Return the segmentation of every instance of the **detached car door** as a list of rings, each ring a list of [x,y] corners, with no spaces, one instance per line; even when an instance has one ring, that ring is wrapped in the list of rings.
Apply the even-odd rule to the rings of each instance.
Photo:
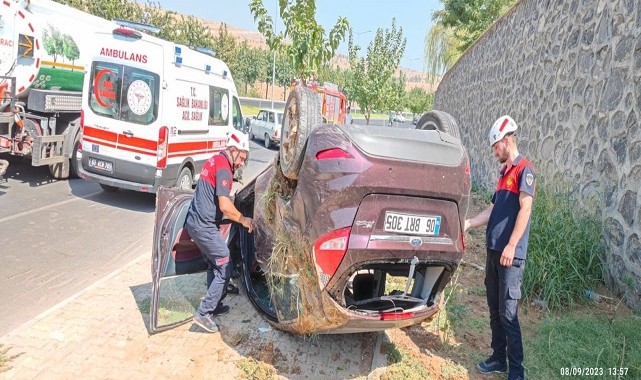
[[[206,272],[208,264],[190,237],[184,224],[194,192],[190,190],[179,190],[175,188],[160,187],[157,194],[157,198],[152,259],[152,292],[150,306],[150,333],[155,333],[163,331],[190,321],[199,304],[201,298],[206,292]],[[231,224],[222,224],[220,229],[223,236],[228,237]]]

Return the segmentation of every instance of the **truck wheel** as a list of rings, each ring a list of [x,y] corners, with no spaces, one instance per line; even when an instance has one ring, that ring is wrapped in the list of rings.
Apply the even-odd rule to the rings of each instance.
[[[102,184],[100,184],[100,186],[104,191],[109,192],[115,192],[119,190],[119,188],[118,187]]]
[[[179,175],[176,183],[176,187],[181,190],[191,190],[193,187],[193,177],[191,171],[188,167],[184,167],[181,171]]]
[[[77,160],[77,155],[79,147],[80,141],[80,134],[79,132],[74,140],[74,145],[72,149],[72,153],[70,161],[70,176],[74,178],[80,178],[79,171],[79,166]]]
[[[299,173],[303,160],[307,139],[312,130],[320,123],[321,117],[320,100],[317,93],[311,89],[298,85],[291,91],[285,106],[285,111],[284,120],[281,129],[280,160],[280,166],[283,173],[287,178],[294,180],[298,179]]]
[[[264,145],[266,149],[270,149],[272,145],[271,142],[270,138],[268,134],[265,134],[264,139]]]
[[[70,160],[63,160],[65,161],[55,164],[49,165],[49,170],[52,177],[57,180],[63,180],[69,178],[70,174]]]
[[[453,117],[449,114],[442,111],[433,110],[424,114],[418,121],[415,128],[421,130],[438,130],[449,134],[456,138],[460,139],[459,127]]]

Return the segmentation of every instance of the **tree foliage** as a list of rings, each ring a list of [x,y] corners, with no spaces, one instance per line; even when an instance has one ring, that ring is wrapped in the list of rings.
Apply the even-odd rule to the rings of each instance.
[[[459,51],[460,41],[454,37],[454,29],[445,27],[441,24],[435,23],[430,28],[424,40],[425,45],[424,54],[425,67],[430,75],[430,82],[435,83],[438,76],[442,75],[446,71],[450,69],[458,59],[462,53]]]
[[[453,29],[455,38],[461,42],[458,48],[459,52],[463,52],[495,21],[504,13],[507,11],[516,0],[442,0],[444,9],[434,12],[433,20],[444,27]]]
[[[399,85],[392,80],[392,76],[398,67],[406,46],[406,40],[403,36],[402,27],[397,28],[396,22],[394,18],[390,30],[378,28],[375,37],[368,46],[365,57],[359,57],[360,46],[353,44],[353,34],[350,32],[349,43],[349,59],[351,73],[347,89],[352,100],[357,102],[366,119],[368,125],[372,110],[384,110],[398,108],[400,104],[394,104],[396,97],[390,94],[398,91]]]
[[[416,87],[407,92],[406,99],[406,104],[410,111],[414,114],[420,115],[432,109],[434,100],[434,93],[429,93],[425,90],[421,88]]]
[[[248,94],[248,86],[255,83],[258,79],[263,80],[264,78],[267,64],[264,50],[249,47],[246,41],[243,41],[238,50],[236,71],[234,74],[236,79],[241,81],[245,86],[244,94]]]
[[[349,25],[346,18],[340,17],[327,36],[323,27],[317,23],[315,17],[316,9],[315,0],[279,0],[279,14],[285,28],[283,32],[276,34],[273,21],[264,6],[261,0],[252,0],[250,4],[250,10],[255,20],[258,24],[258,29],[264,36],[270,49],[288,57],[295,71],[297,77],[305,81],[311,78],[316,79],[320,68],[327,64],[333,56],[341,41],[345,38]]]

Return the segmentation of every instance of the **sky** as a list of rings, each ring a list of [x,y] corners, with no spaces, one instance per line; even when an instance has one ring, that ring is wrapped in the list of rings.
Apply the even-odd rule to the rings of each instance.
[[[347,17],[354,34],[354,41],[365,49],[375,35],[376,30],[380,28],[387,29],[391,28],[392,18],[396,18],[398,26],[403,27],[403,34],[407,39],[406,49],[399,66],[423,71],[424,61],[424,38],[432,23],[432,13],[442,8],[442,3],[438,0],[317,0],[316,21],[325,28],[327,34],[339,17]],[[249,10],[250,0],[156,0],[162,8],[184,14],[196,16],[209,21],[222,22],[234,27],[250,30],[257,31],[257,27]],[[271,13],[273,19],[278,13],[278,0],[263,0],[264,7]],[[338,52],[347,56],[347,37],[345,42],[339,47]],[[279,18],[276,23],[276,32],[281,32],[284,27]]]

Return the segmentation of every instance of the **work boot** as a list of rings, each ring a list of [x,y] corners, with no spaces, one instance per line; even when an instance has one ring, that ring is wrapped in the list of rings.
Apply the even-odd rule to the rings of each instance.
[[[218,327],[212,316],[208,314],[203,316],[196,310],[193,317],[193,322],[200,327],[206,331],[210,333],[215,333],[219,331]]]
[[[486,360],[477,364],[477,369],[480,373],[484,374],[497,373],[506,373],[508,368],[506,363],[502,363],[492,357],[491,357]]]

